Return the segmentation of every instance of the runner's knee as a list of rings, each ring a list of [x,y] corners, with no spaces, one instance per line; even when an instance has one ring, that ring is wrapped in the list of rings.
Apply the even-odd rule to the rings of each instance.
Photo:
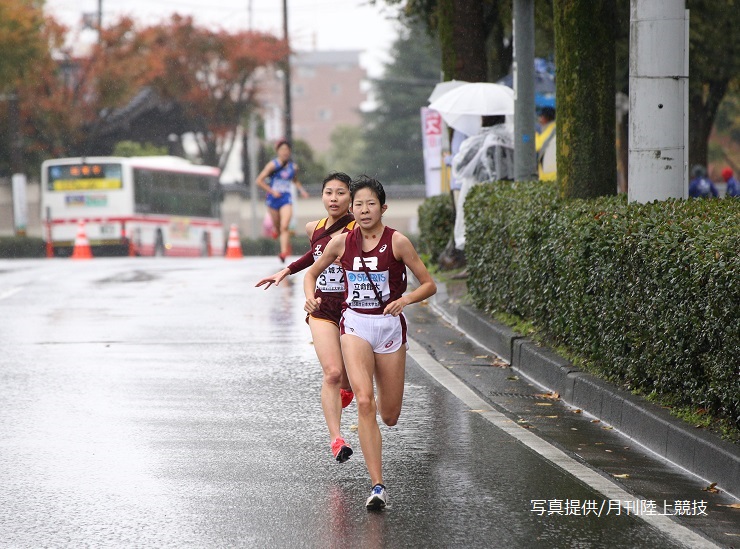
[[[375,415],[376,411],[376,405],[375,400],[373,394],[362,395],[355,393],[356,403],[357,401],[358,413],[360,415]]]
[[[327,367],[324,371],[323,377],[325,382],[329,385],[339,385],[343,380],[342,369],[338,367],[337,368]]]
[[[400,410],[394,411],[390,413],[381,411],[380,415],[382,420],[384,424],[390,427],[394,426],[397,424],[400,414]]]

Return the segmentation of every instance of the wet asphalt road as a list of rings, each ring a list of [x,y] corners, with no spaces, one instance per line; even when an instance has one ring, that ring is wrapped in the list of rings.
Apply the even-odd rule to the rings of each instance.
[[[676,540],[637,518],[624,516],[541,516],[532,510],[534,498],[604,502],[604,496],[526,447],[468,407],[409,359],[403,412],[397,428],[383,428],[385,478],[390,504],[383,513],[368,513],[363,505],[370,488],[357,438],[355,404],[347,409],[341,425],[356,454],[344,465],[333,462],[319,401],[320,371],[304,321],[301,279],[267,291],[253,287],[257,280],[281,267],[276,258],[215,259],[0,260],[0,547],[676,547]],[[421,331],[410,313],[412,337]]]

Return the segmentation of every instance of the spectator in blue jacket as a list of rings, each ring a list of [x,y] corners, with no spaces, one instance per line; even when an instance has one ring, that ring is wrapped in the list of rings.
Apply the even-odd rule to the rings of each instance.
[[[693,198],[703,198],[718,197],[719,195],[717,189],[707,175],[706,169],[700,165],[695,165],[692,169],[692,178],[689,185],[689,196]]]
[[[725,197],[740,197],[740,184],[733,174],[733,170],[729,167],[725,167],[722,172],[722,176],[727,185],[726,190]]]

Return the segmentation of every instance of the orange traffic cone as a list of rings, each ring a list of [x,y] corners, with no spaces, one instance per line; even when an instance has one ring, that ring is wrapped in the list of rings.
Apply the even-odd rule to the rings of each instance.
[[[239,259],[243,258],[243,254],[236,224],[232,224],[230,228],[229,236],[228,238],[226,258],[235,259]]]
[[[72,259],[88,259],[92,258],[91,248],[85,232],[85,225],[84,221],[79,221],[77,233],[74,244]]]

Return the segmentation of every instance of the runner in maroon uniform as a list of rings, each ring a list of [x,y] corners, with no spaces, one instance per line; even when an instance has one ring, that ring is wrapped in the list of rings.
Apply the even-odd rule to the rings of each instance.
[[[339,337],[339,325],[345,288],[342,267],[337,263],[332,263],[320,274],[315,284],[315,298],[321,301],[321,307],[311,313],[307,319],[313,337],[314,347],[323,370],[321,397],[322,406],[330,436],[332,453],[340,463],[349,459],[353,452],[350,446],[340,434],[341,409],[347,406],[353,398],[343,361]],[[329,216],[320,220],[309,222],[305,228],[311,240],[311,249],[303,256],[280,271],[259,281],[256,286],[266,285],[265,290],[273,284],[277,285],[287,276],[298,272],[312,265],[316,259],[320,258],[326,246],[333,237],[354,228],[354,218],[348,212],[350,200],[349,187],[352,179],[346,174],[337,171],[324,178],[322,190],[322,200]]]
[[[391,426],[396,424],[401,411],[404,386],[406,347],[406,323],[402,312],[405,306],[428,298],[436,292],[436,285],[408,238],[399,232],[384,226],[381,218],[386,209],[384,189],[378,181],[363,176],[353,182],[351,208],[356,220],[356,226],[351,232],[342,234],[331,240],[304,278],[305,310],[310,314],[320,307],[322,301],[314,296],[313,288],[322,271],[340,257],[346,280],[344,310],[341,323],[341,346],[349,379],[357,399],[359,438],[373,487],[366,504],[368,509],[380,509],[386,506],[386,493],[382,473],[382,440],[376,417],[378,411],[385,424]],[[420,283],[416,289],[406,295],[406,266]],[[377,388],[377,397],[374,392],[374,383]]]

